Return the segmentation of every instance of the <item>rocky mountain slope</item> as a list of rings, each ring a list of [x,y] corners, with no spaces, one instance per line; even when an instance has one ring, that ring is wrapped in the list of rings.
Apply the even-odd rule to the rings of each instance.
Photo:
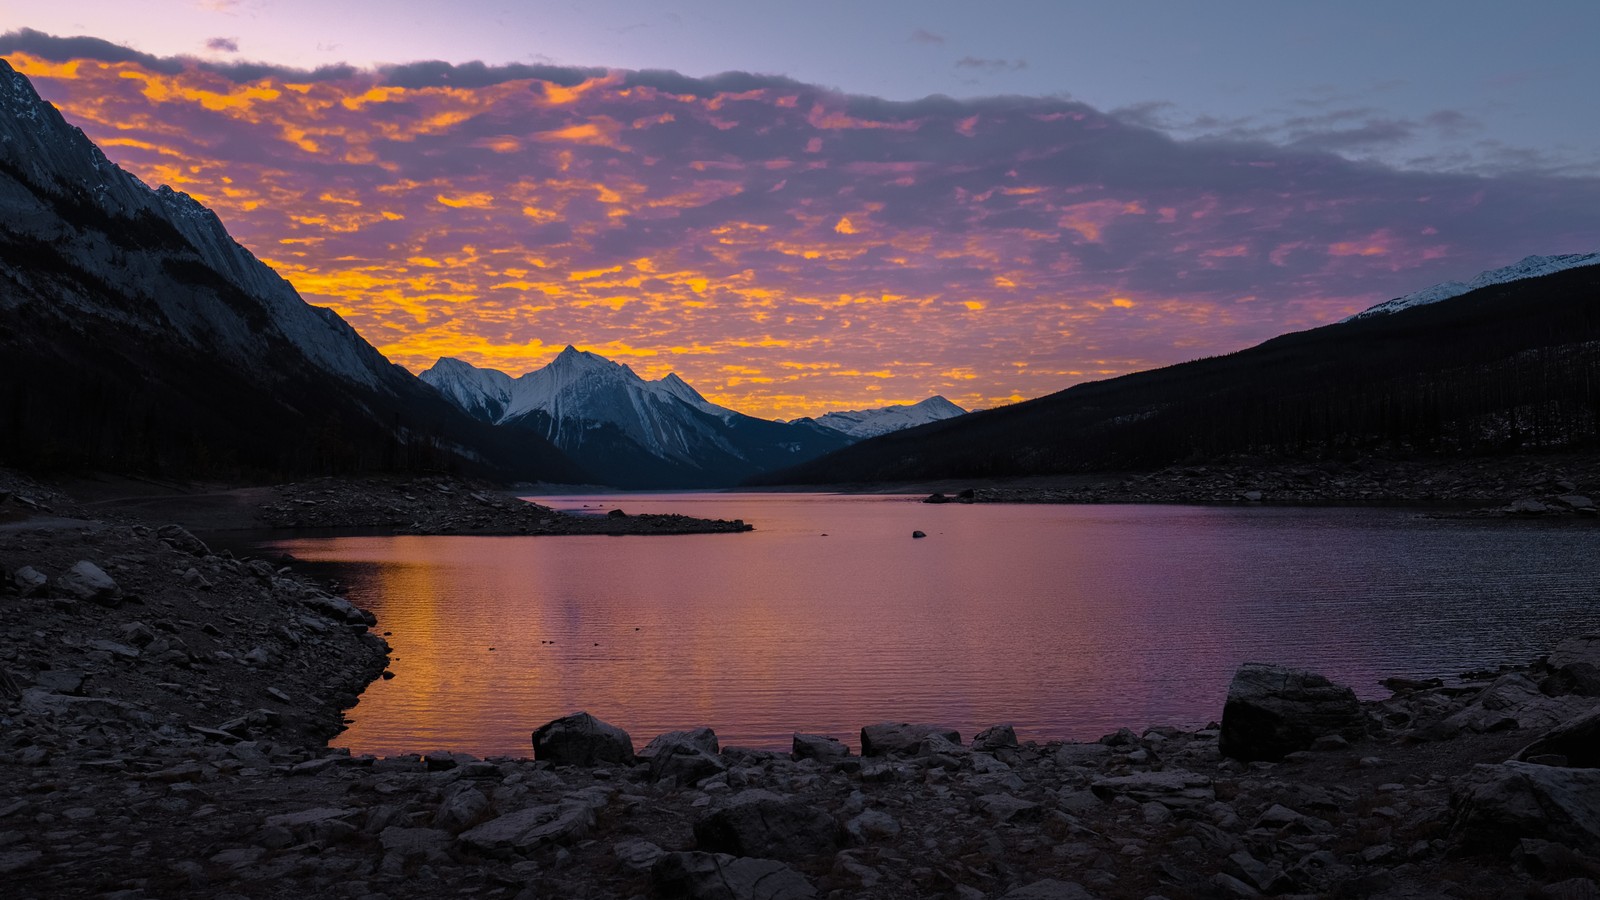
[[[0,459],[28,466],[73,466],[180,474],[289,473],[457,467],[531,479],[582,481],[588,476],[561,453],[533,434],[509,435],[476,424],[386,359],[332,311],[307,305],[287,282],[234,241],[214,214],[188,196],[165,187],[153,190],[117,166],[33,90],[27,79],[0,59],[0,314],[6,327],[0,330]]]
[[[532,431],[552,441],[606,483],[627,488],[709,487],[730,485],[759,472],[803,462],[849,443],[848,437],[809,421],[779,423],[747,416],[709,402],[674,373],[656,382],[644,380],[626,366],[568,345],[549,365],[516,378],[455,359],[443,358],[419,377],[469,414],[512,431]]]

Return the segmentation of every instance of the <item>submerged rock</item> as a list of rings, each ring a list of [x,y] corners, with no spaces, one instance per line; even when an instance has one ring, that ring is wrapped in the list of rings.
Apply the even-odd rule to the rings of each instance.
[[[1365,723],[1358,700],[1350,688],[1330,682],[1325,676],[1308,671],[1248,662],[1237,671],[1229,687],[1221,725],[1220,748],[1223,755],[1246,761],[1278,761],[1291,752],[1309,749],[1319,737],[1335,733],[1352,741],[1365,735]]]

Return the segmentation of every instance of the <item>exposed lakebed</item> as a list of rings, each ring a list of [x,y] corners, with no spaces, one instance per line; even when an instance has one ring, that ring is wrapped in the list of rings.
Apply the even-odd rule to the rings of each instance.
[[[339,537],[277,541],[271,545],[342,581],[351,600],[375,612],[394,649],[394,679],[372,684],[336,744],[378,754],[434,749],[526,755],[531,727],[584,708],[644,739],[666,730],[709,724],[727,745],[785,749],[797,729],[852,739],[863,724],[883,720],[942,722],[969,734],[995,722],[1012,722],[1023,739],[1091,739],[1124,725],[1202,724],[1219,716],[1230,675],[1247,659],[1309,667],[1378,698],[1382,677],[1448,675],[1495,662],[1526,663],[1564,637],[1599,626],[1600,529],[1584,524],[1440,521],[1406,509],[1138,506],[928,506],[904,497],[803,494],[679,494],[538,498],[555,508],[675,513],[753,521],[754,533],[663,537]]]

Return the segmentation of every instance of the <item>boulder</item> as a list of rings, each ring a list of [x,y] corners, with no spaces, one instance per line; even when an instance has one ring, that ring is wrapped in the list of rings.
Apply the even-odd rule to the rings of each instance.
[[[1006,749],[1017,749],[1019,745],[1012,725],[1006,724],[991,727],[979,733],[972,742],[972,749],[980,751],[991,751]]]
[[[564,803],[539,805],[516,811],[485,822],[462,833],[457,840],[463,847],[485,855],[503,857],[516,853],[525,854],[549,844],[568,843],[586,837],[595,824],[595,811],[591,805],[577,802]]]
[[[832,816],[799,800],[781,797],[769,791],[750,788],[733,796],[726,805],[695,824],[694,829],[698,849],[742,856],[789,860],[802,860],[833,854],[840,844],[839,826]]]
[[[79,600],[94,602],[106,606],[115,606],[121,595],[121,591],[116,582],[93,562],[82,560],[72,566],[69,572],[57,579],[56,585],[59,590]]]
[[[792,754],[793,760],[814,759],[825,762],[845,758],[851,754],[847,745],[832,736],[796,733],[793,737]]]
[[[30,566],[23,566],[12,573],[12,582],[22,597],[28,597],[43,589],[48,584],[48,577],[36,569]]]
[[[1548,696],[1541,690],[1541,686],[1526,674],[1514,672],[1500,677],[1481,692],[1467,705],[1443,721],[1447,729],[1488,732],[1518,728],[1551,728],[1587,711],[1593,704],[1593,700],[1579,696]]]
[[[207,545],[181,526],[174,524],[170,524],[159,527],[156,533],[160,541],[178,551],[200,557],[211,556],[211,551]]]
[[[552,762],[557,765],[594,766],[604,764],[618,764],[631,765],[634,761],[633,744],[626,731],[581,711],[552,721],[534,731],[531,736],[535,759]]]
[[[1593,697],[1600,696],[1600,634],[1588,634],[1570,638],[1558,644],[1545,661],[1552,674],[1541,683],[1540,689],[1547,694],[1574,694]]]
[[[1128,775],[1098,778],[1089,784],[1094,795],[1104,800],[1110,800],[1118,796],[1126,796],[1142,803],[1156,801],[1168,806],[1185,807],[1199,807],[1214,801],[1216,797],[1211,778],[1204,775],[1186,770],[1168,770],[1159,772],[1142,772]]]
[[[714,730],[708,727],[701,727],[696,729],[673,731],[662,734],[652,740],[636,754],[639,760],[652,760],[663,749],[674,746],[688,746],[712,754],[720,753],[719,746]]]
[[[1547,840],[1586,850],[1600,844],[1600,769],[1553,767],[1512,760],[1503,764],[1477,765],[1464,786],[1451,798],[1455,812],[1451,832],[1467,849],[1506,853],[1524,838]]]
[[[729,764],[718,755],[718,743],[713,729],[703,727],[695,730],[670,732],[655,739],[638,755],[642,759],[648,759],[651,779],[655,781],[675,781],[681,784],[692,784],[727,770]]]
[[[960,732],[934,725],[886,722],[863,727],[861,731],[862,756],[899,755],[910,755],[916,752],[919,746],[927,736],[936,734],[955,744],[960,744]]]
[[[640,839],[626,839],[613,844],[613,853],[622,867],[634,872],[648,872],[667,853],[659,845]]]
[[[1248,662],[1239,668],[1230,684],[1221,723],[1220,748],[1222,755],[1246,761],[1279,761],[1289,753],[1310,748],[1317,738],[1330,734],[1337,734],[1354,741],[1365,734],[1365,724],[1357,698],[1350,688],[1332,683],[1322,675],[1307,671]]]
[[[676,852],[664,854],[653,866],[652,875],[657,895],[665,900],[813,900],[817,895],[815,887],[803,876],[781,863],[769,859],[739,858],[727,854],[698,852]]]
[[[1557,726],[1519,752],[1514,759],[1525,761],[1532,761],[1538,758],[1563,757],[1563,765],[1575,768],[1600,769],[1600,707],[1586,714]]]

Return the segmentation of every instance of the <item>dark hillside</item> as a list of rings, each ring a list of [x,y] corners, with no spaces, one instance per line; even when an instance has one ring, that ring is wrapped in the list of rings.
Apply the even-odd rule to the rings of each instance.
[[[870,440],[814,461],[760,478],[759,483],[830,483],[1019,476],[1141,469],[1241,455],[1305,458],[1383,453],[1450,456],[1595,447],[1600,430],[1600,265],[1485,288],[1444,302],[1283,336],[1239,352],[1078,386],[1038,399]]]

